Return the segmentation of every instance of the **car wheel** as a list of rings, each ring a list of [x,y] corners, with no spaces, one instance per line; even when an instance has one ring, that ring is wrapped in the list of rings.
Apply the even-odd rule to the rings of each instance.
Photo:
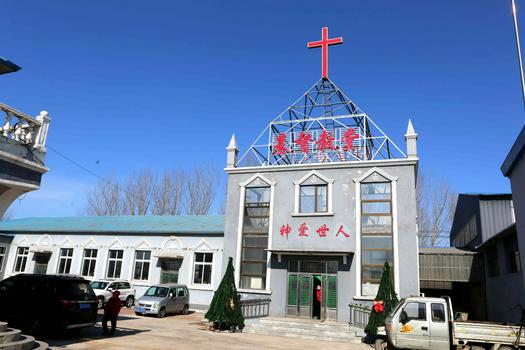
[[[142,316],[142,314],[137,312],[135,312],[135,315],[140,316]]]
[[[378,338],[378,339],[375,340],[374,347],[375,350],[384,350],[388,349],[388,344],[386,340]]]
[[[185,304],[183,309],[182,312],[183,315],[187,315],[189,312],[189,305]]]
[[[98,309],[99,309],[103,308],[104,304],[104,297],[100,296],[98,298]]]
[[[125,303],[125,306],[129,308],[133,306],[134,304],[134,297],[132,296],[128,296]]]
[[[162,307],[159,311],[157,317],[160,318],[164,318],[166,315],[166,311],[164,307]]]

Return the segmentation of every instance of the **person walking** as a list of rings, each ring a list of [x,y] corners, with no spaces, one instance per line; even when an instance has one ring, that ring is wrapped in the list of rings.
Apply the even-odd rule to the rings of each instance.
[[[120,293],[118,290],[115,290],[110,298],[106,304],[104,308],[104,313],[102,321],[103,332],[104,336],[108,334],[108,330],[107,324],[108,320],[111,322],[111,330],[109,331],[109,335],[112,336],[115,332],[118,314],[119,314],[122,304],[119,297]]]

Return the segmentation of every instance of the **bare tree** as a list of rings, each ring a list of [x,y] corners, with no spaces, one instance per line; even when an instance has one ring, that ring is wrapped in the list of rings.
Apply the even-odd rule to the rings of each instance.
[[[121,196],[121,192],[119,184],[117,180],[112,177],[107,180],[100,180],[94,188],[86,194],[87,199],[86,202],[85,212],[87,215],[102,216],[118,215],[122,213]]]
[[[185,186],[187,179],[185,172],[182,170],[167,171],[167,169],[157,184],[155,191],[153,194],[153,202],[152,215],[180,215],[184,209],[182,201],[184,196]]]
[[[197,167],[188,173],[182,170],[165,171],[159,179],[151,170],[145,170],[129,177],[125,181],[121,182],[113,178],[106,180],[100,180],[94,188],[86,194],[87,199],[84,213],[88,215],[104,216],[119,215],[179,215],[183,214],[198,215],[205,215],[209,213],[219,187],[220,179],[217,173],[209,167]]]
[[[186,181],[186,207],[185,207],[187,215],[204,215],[208,214],[216,194],[218,185],[218,175],[210,166],[202,168],[195,168]]]
[[[448,181],[444,179],[437,181],[431,177],[429,182],[424,174],[420,171],[416,191],[416,195],[419,235],[419,242],[420,246],[442,246],[448,244],[449,235],[455,209],[455,204],[457,200],[457,195],[452,189]]]

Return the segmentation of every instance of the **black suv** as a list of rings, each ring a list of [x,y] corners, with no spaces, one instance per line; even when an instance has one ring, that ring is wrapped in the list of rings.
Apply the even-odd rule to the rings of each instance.
[[[80,277],[75,276],[28,274],[19,274],[0,281],[0,320],[8,322],[10,326],[20,328],[31,334],[37,334],[44,330],[61,330],[78,329],[94,325],[97,318],[97,298],[88,281]]]

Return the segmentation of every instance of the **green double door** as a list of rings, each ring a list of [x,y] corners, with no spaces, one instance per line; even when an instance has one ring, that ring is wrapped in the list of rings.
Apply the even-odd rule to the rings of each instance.
[[[288,273],[288,285],[287,316],[306,318],[318,318],[321,320],[332,319],[336,319],[337,299],[337,275],[304,273]],[[321,302],[317,301],[317,296],[316,292],[317,286],[321,286]]]

